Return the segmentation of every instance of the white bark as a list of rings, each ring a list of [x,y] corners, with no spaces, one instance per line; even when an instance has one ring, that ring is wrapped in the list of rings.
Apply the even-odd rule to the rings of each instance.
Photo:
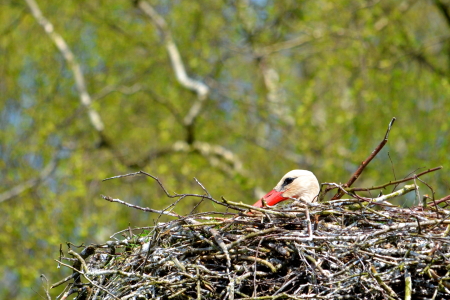
[[[61,35],[60,35],[54,30],[54,26],[44,17],[35,0],[25,0],[29,7],[34,17],[44,29],[59,50],[70,67],[74,76],[81,104],[86,107],[90,121],[96,131],[100,132],[104,130],[104,125],[98,112],[91,107],[92,102],[91,97],[87,90],[85,80],[79,63],[77,62],[73,53]]]
[[[157,28],[159,29],[163,36],[165,45],[174,71],[178,82],[184,87],[197,93],[197,101],[194,102],[183,120],[183,125],[188,126],[192,124],[201,111],[202,107],[210,92],[210,88],[203,82],[189,77],[187,73],[179,51],[174,41],[165,21],[147,1],[139,1],[138,6],[152,21]]]

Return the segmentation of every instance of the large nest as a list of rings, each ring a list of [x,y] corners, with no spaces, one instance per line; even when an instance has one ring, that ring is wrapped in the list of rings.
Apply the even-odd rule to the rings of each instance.
[[[80,254],[69,249],[74,261],[72,281],[65,294],[78,293],[77,299],[276,299],[281,298],[304,299],[407,299],[412,296],[416,299],[441,299],[450,297],[450,253],[448,236],[450,211],[438,207],[407,209],[387,205],[384,199],[416,189],[414,185],[409,185],[388,196],[383,196],[364,203],[358,198],[334,200],[319,204],[302,204],[275,209],[244,210],[245,204],[221,201],[225,206],[238,212],[224,219],[215,213],[180,216],[174,220],[143,229],[128,229],[112,236],[111,240],[101,245],[91,245],[83,249]],[[169,215],[175,214],[168,210],[160,212]],[[109,201],[121,201],[105,197]]]
[[[349,188],[365,167],[387,141],[388,130],[383,141],[360,167],[346,184],[324,184],[317,203],[303,203],[299,201],[284,207],[258,208],[224,199],[216,200],[200,185],[205,191],[204,195],[182,194],[170,195],[158,179],[142,171],[117,177],[144,174],[157,181],[169,197],[177,199],[172,206],[160,211],[138,206],[103,195],[105,200],[122,204],[130,207],[173,217],[172,221],[157,223],[153,226],[144,228],[129,228],[115,234],[104,244],[87,246],[79,253],[68,247],[71,258],[61,257],[60,263],[72,269],[72,275],[51,286],[53,287],[69,282],[60,299],[65,299],[72,294],[77,294],[76,299],[327,299],[450,299],[450,211],[445,208],[450,196],[435,201],[433,189],[425,183],[432,192],[432,197],[420,196],[416,182],[423,175],[441,168],[435,168],[407,178],[368,188]],[[175,212],[177,203],[188,196],[226,206],[227,211],[180,215]],[[414,191],[420,205],[414,208],[399,208],[386,201]],[[389,194],[370,198],[361,196],[359,192],[384,189],[407,181],[411,183]],[[331,189],[337,189],[337,194],[328,200],[325,196]]]

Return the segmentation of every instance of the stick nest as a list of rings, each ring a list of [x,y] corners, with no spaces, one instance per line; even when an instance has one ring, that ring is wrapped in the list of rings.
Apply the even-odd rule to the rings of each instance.
[[[174,204],[161,211],[137,206],[112,197],[102,196],[105,200],[149,212],[172,216],[174,220],[146,228],[128,229],[111,236],[111,240],[101,245],[90,245],[78,253],[69,248],[68,252],[73,258],[61,257],[60,262],[74,271],[72,275],[54,284],[52,288],[71,280],[60,299],[65,299],[76,292],[78,299],[318,299],[450,299],[450,211],[438,206],[447,207],[450,195],[435,201],[434,190],[418,177],[443,168],[437,167],[410,177],[369,188],[350,188],[370,162],[385,145],[395,118],[389,124],[384,138],[345,184],[327,183],[328,187],[318,195],[319,203],[296,203],[283,207],[262,209],[224,199],[218,201],[211,196],[201,183],[196,181],[206,193],[202,195],[188,194],[171,195],[157,178],[143,171],[113,177],[108,179],[143,174],[155,180],[169,197],[177,199]],[[356,192],[385,189],[386,187],[418,179],[432,190],[432,201],[427,203],[428,196],[424,196],[420,207],[406,209],[393,206],[385,201],[412,191],[420,198],[417,184],[407,185],[391,194],[370,198],[361,197]],[[227,213],[214,212],[183,215],[174,213],[177,203],[187,197],[197,197],[227,207]],[[337,188],[337,192],[329,201],[324,201],[326,193]],[[73,260],[73,265],[65,264],[61,260]],[[350,199],[339,200],[346,194]]]
[[[340,200],[267,209],[245,210],[247,206],[241,203],[234,203],[223,199],[222,203],[229,209],[229,215],[216,213],[204,213],[181,216],[174,220],[146,228],[130,229],[117,233],[105,244],[88,246],[79,253],[69,250],[74,262],[72,280],[66,290],[66,295],[77,292],[77,299],[322,299],[448,299],[450,288],[449,211],[438,207],[407,209],[364,202],[359,199]]]

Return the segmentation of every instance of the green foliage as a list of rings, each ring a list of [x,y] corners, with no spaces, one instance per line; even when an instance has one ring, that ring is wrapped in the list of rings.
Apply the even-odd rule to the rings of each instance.
[[[358,1],[151,1],[154,7],[166,21],[189,75],[206,83],[212,90],[194,125],[194,141],[220,146],[230,151],[242,162],[243,170],[225,170],[199,151],[172,151],[176,142],[185,142],[188,134],[182,120],[198,97],[177,81],[161,34],[148,17],[130,1],[100,1],[38,2],[44,15],[68,44],[82,68],[89,92],[105,126],[104,135],[109,143],[101,144],[101,138],[90,123],[86,109],[80,103],[72,72],[61,54],[31,14],[25,2],[7,2],[1,5],[2,17],[0,28],[0,163],[1,193],[38,176],[52,159],[58,158],[57,168],[45,181],[0,204],[0,275],[0,299],[39,299],[37,292],[43,294],[39,275],[44,273],[52,283],[67,275],[56,268],[60,245],[68,241],[78,244],[104,241],[114,232],[130,226],[151,226],[157,217],[100,199],[103,194],[142,206],[161,209],[173,203],[153,180],[142,177],[132,177],[101,182],[108,177],[143,170],[160,178],[170,193],[204,193],[192,178],[197,178],[214,197],[253,203],[256,199],[255,186],[268,191],[286,171],[298,168],[312,170],[322,182],[345,182],[381,140],[392,117],[398,117],[388,144],[364,172],[354,186],[381,184],[394,179],[393,168],[397,179],[426,168],[444,165],[444,170],[424,176],[427,183],[436,188],[437,199],[450,193],[448,165],[450,97],[448,23],[437,2],[415,1],[362,2]],[[196,203],[186,198],[178,207],[189,213]],[[206,211],[219,208],[205,202],[196,209]],[[431,194],[423,184],[420,192]]]

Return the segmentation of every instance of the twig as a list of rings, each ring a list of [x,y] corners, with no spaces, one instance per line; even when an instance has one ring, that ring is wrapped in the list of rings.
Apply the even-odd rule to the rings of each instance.
[[[235,241],[231,243],[226,247],[229,249],[230,249],[243,242],[247,240],[258,236],[265,235],[266,235],[273,232],[280,231],[281,231],[281,229],[276,227],[273,227],[268,229],[259,231],[242,237]]]
[[[438,167],[432,168],[413,176],[399,180],[390,182],[385,184],[368,188],[357,187],[355,188],[345,188],[345,191],[349,192],[360,191],[367,191],[379,189],[382,189],[390,185],[393,185],[401,183],[412,180],[421,176],[425,174],[439,170],[443,168],[444,167],[440,166]]]
[[[50,297],[49,291],[50,289],[48,280],[44,274],[41,274],[40,277],[43,283],[43,287],[45,291],[47,300],[51,300],[51,295]]]
[[[220,235],[217,230],[212,228],[208,228],[207,230],[209,231],[214,238],[216,242],[225,255],[227,261],[226,263],[228,268],[231,268],[231,262],[230,255],[228,251],[228,247],[225,243]]]
[[[389,152],[387,152],[387,154],[389,158],[392,170],[394,177],[395,180],[397,180],[395,172],[394,163],[393,165],[392,159]]]
[[[228,205],[234,206],[237,207],[243,207],[249,209],[267,214],[275,215],[288,218],[296,218],[298,214],[287,213],[280,211],[276,210],[266,209],[255,207],[251,205],[240,202],[234,202],[226,199],[222,197],[222,200]]]
[[[260,264],[264,265],[270,269],[273,273],[275,273],[277,272],[277,268],[271,263],[263,259],[257,257],[251,256],[240,256],[241,259],[247,260],[259,263]]]
[[[385,283],[373,265],[372,264],[370,268],[372,273],[378,283],[388,294],[388,296],[392,298],[393,299],[397,299],[398,297],[396,293]]]
[[[432,199],[431,199],[434,204],[435,202],[435,192],[433,188],[428,184],[424,181],[419,178],[416,178],[420,181],[427,186],[430,190],[432,194]],[[432,207],[435,207],[436,215],[439,219],[439,212],[437,208],[436,204]]]
[[[55,283],[50,286],[50,289],[52,289],[59,286],[60,285],[72,279],[74,275],[72,274]],[[54,260],[59,263],[62,260]]]
[[[347,182],[344,186],[343,184],[344,188],[350,187],[359,177],[365,168],[371,161],[380,151],[385,145],[387,143],[389,135],[391,128],[394,123],[396,119],[394,116],[389,124],[385,135],[383,140],[382,141],[369,156],[365,161],[363,161],[359,167]],[[340,199],[344,194],[342,191],[338,191],[332,198],[332,200]]]
[[[405,293],[404,300],[411,300],[412,290],[413,289],[412,284],[412,280],[411,275],[407,268],[406,267],[404,271],[405,285]]]
[[[84,260],[79,254],[75,252],[71,249],[69,249],[68,252],[68,254],[75,256],[81,264],[81,266],[84,272],[88,272],[88,268],[85,261]]]
[[[252,287],[253,287],[252,291],[252,295],[254,298],[257,294],[257,286],[256,281],[258,273],[256,259],[253,265],[253,278]],[[264,239],[264,237],[260,238],[262,239],[259,239],[256,249],[255,257],[258,258],[260,253],[261,245]]]
[[[444,202],[449,201],[450,199],[450,195],[448,195],[440,199],[435,201],[432,203],[428,203],[428,206],[436,206],[441,203]]]
[[[120,175],[115,176],[104,179],[101,181],[106,181],[108,180],[115,179],[132,176],[140,175],[144,175],[149,177],[155,180],[159,185],[168,197],[173,198],[177,197],[177,195],[170,195],[170,193],[166,190],[164,186],[158,178],[146,172],[142,171],[138,171],[138,172],[131,173]]]
[[[197,181],[197,178],[194,177],[194,179],[199,186],[203,189],[208,197],[212,197],[211,196],[207,190],[201,183],[198,179]]]
[[[120,178],[139,175],[144,175],[149,177],[156,181],[161,188],[163,190],[167,197],[171,198],[182,197],[182,198],[189,197],[205,198],[219,205],[225,206],[231,209],[241,211],[245,211],[237,207],[233,207],[230,205],[219,201],[210,196],[211,195],[207,192],[207,196],[203,195],[193,194],[177,194],[171,195],[167,190],[160,180],[156,177],[146,172],[142,171],[131,173],[110,177],[103,180],[104,181]],[[152,210],[148,208],[143,209],[136,206],[137,209],[146,210],[157,213],[164,211],[164,210]],[[126,204],[122,201],[125,205],[132,207],[132,206]],[[105,195],[101,197],[106,197]],[[118,202],[117,200],[113,202]],[[108,197],[109,199],[113,198]],[[111,200],[105,199],[109,201]],[[116,199],[120,201],[122,200]]]
[[[118,298],[105,288],[98,285],[91,280],[87,275],[89,275],[90,272],[86,272],[86,273],[71,266],[61,262],[62,261],[58,261],[60,264],[71,269],[81,275],[88,281],[90,282],[90,284],[102,290],[108,294],[115,299],[120,300],[119,298]]]
[[[406,185],[401,189],[389,194],[380,196],[380,197],[375,198],[371,199],[371,203],[373,204],[374,203],[378,204],[382,203],[387,200],[400,196],[404,195],[404,194],[408,193],[413,190],[417,190],[419,187],[414,184],[410,185]]]
[[[181,216],[175,213],[170,212],[161,210],[157,210],[146,207],[148,208],[146,208],[136,205],[123,201],[119,199],[114,199],[111,197],[103,195],[101,195],[102,198],[110,202],[114,202],[133,208],[148,212],[158,213],[159,214],[166,215],[174,217],[180,218]]]

